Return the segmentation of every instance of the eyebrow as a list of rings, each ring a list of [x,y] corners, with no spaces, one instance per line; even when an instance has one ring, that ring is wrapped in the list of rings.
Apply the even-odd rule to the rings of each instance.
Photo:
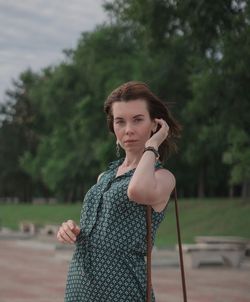
[[[143,117],[145,116],[143,114],[139,114],[137,115],[136,115],[132,118]]]
[[[144,117],[144,115],[143,114],[140,114],[133,116],[133,118]],[[124,118],[121,117],[117,117],[113,120],[120,120]]]

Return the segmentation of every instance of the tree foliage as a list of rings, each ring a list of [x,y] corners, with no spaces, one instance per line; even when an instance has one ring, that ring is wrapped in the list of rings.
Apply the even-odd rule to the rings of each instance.
[[[174,114],[183,126],[182,138],[179,144],[179,153],[167,162],[166,167],[173,171],[177,178],[179,194],[183,196],[224,196],[232,192],[232,186],[242,187],[242,196],[249,198],[250,193],[249,150],[249,122],[250,100],[249,83],[250,47],[249,4],[244,1],[219,0],[215,4],[207,1],[151,0],[116,0],[105,2],[104,6],[110,22],[96,27],[95,31],[82,33],[76,48],[64,51],[65,57],[64,61],[56,66],[48,66],[37,73],[28,70],[24,71],[6,94],[7,100],[1,108],[0,146],[0,196],[17,197],[21,200],[29,201],[35,196],[56,196],[59,200],[72,202],[80,199],[102,170],[106,168],[108,162],[115,159],[115,141],[113,136],[108,133],[103,108],[104,101],[110,92],[119,85],[130,80],[139,80],[147,82],[152,90],[168,103]]]

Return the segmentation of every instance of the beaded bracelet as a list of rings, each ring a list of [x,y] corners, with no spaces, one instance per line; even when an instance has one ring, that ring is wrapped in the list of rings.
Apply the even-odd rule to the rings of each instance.
[[[154,148],[154,147],[150,146],[145,148],[143,153],[147,151],[151,151],[155,154],[156,158],[156,160],[158,160],[160,156],[159,152]]]

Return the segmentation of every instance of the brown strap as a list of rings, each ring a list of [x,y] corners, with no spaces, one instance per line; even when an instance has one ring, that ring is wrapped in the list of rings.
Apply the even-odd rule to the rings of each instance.
[[[152,242],[151,232],[152,222],[152,210],[151,206],[147,206],[147,285],[146,302],[151,302],[151,291],[152,287],[151,278],[151,264]],[[175,187],[174,190],[175,210],[176,218],[176,222],[178,239],[179,253],[180,264],[182,281],[183,297],[183,302],[187,302],[187,297],[185,279],[182,248],[181,241],[180,229],[179,220],[178,210],[177,197],[177,192]]]
[[[151,278],[151,263],[152,245],[151,229],[152,221],[152,208],[149,204],[147,207],[147,287],[146,298],[146,302],[151,302],[151,291],[152,287]]]
[[[179,218],[178,210],[177,197],[177,191],[175,186],[174,191],[175,209],[176,219],[177,233],[178,237],[179,255],[181,271],[182,283],[183,297],[183,301],[186,302],[187,302],[187,295],[186,290],[185,275],[184,268],[183,257],[182,248],[180,231]]]

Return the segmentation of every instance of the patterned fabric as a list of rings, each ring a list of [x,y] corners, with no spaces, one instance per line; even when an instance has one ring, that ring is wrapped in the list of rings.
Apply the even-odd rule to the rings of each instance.
[[[123,158],[110,164],[107,171],[102,175],[98,183],[93,186],[86,194],[81,212],[80,225],[81,231],[77,238],[76,247],[69,269],[65,294],[65,302],[146,302],[146,265],[145,261],[146,249],[146,206],[129,201],[127,194],[128,185],[135,169],[129,171],[122,175],[116,177],[117,169],[124,159]],[[163,212],[158,213],[152,210],[152,242],[154,242],[156,231],[166,212],[166,207]],[[155,165],[155,169],[162,168],[162,164],[158,161]],[[152,292],[152,302],[155,301],[153,290]]]

